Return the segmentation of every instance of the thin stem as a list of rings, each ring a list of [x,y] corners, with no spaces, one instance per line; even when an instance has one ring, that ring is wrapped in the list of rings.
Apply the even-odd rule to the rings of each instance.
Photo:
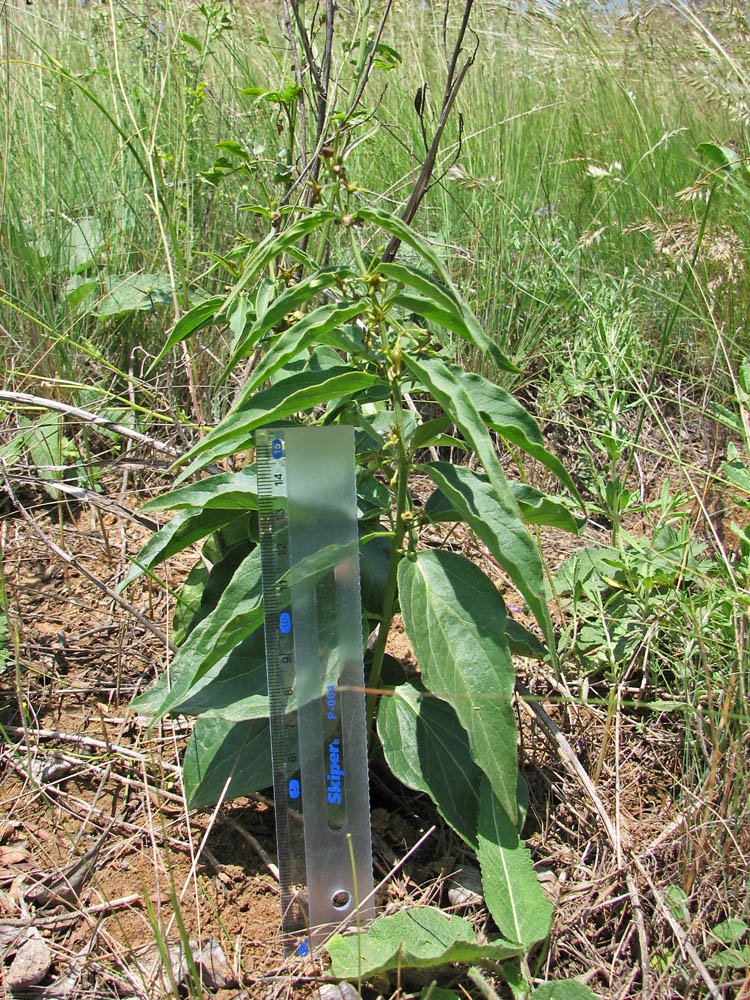
[[[474,984],[486,1000],[500,1000],[499,995],[490,982],[479,968],[475,966],[468,970],[467,976]]]
[[[404,516],[408,506],[408,482],[409,464],[403,436],[403,425],[401,417],[401,393],[397,377],[392,384],[392,395],[397,424],[399,443],[399,456],[397,474],[396,505],[396,515],[390,552],[388,574],[378,635],[373,653],[373,659],[368,680],[368,690],[366,706],[368,745],[371,738],[375,704],[390,627],[395,612],[398,566],[403,554],[402,547],[406,530]]]

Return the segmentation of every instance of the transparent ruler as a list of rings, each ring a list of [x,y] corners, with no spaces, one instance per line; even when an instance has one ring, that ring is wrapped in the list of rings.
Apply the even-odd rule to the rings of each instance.
[[[344,923],[366,922],[374,917],[368,769],[365,718],[362,626],[355,479],[354,436],[352,427],[263,429],[255,434],[265,631],[282,927],[285,952],[304,955]]]

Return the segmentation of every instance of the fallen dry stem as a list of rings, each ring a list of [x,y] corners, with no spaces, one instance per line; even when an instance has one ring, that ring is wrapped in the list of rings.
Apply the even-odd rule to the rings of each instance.
[[[611,819],[594,785],[564,734],[524,686],[517,683],[517,689],[522,697],[522,703],[536,716],[544,731],[557,748],[565,765],[577,779],[588,796],[601,820],[618,857],[623,857],[625,864],[625,875],[637,930],[647,939],[640,898],[635,881],[629,867],[630,863],[635,865],[648,884],[660,913],[667,921],[681,946],[694,965],[714,1000],[722,1000],[721,994],[709,972],[687,935],[669,909],[664,897],[637,856],[626,855]],[[642,984],[644,995],[650,977],[644,977]],[[642,964],[648,953],[644,956],[642,945],[641,960]]]
[[[32,736],[42,740],[57,740],[97,748],[143,763],[149,763],[148,758],[143,754],[121,745],[109,743],[92,737],[66,733],[55,730],[27,727],[24,731],[21,727],[7,726],[6,731],[23,737]],[[180,772],[179,766],[159,760],[158,768],[176,773]]]
[[[272,862],[269,856],[255,837],[238,822],[231,817],[225,815],[220,817],[221,821],[230,827],[249,844],[259,857],[267,869],[276,881],[279,882],[279,871],[277,865]]]
[[[158,638],[161,643],[173,653],[177,653],[177,647],[167,638],[165,634],[129,602],[83,566],[76,558],[65,551],[46,535],[19,501],[12,488],[4,461],[0,460],[5,489],[14,505],[35,534],[49,549],[69,567],[74,569],[84,576],[111,599],[131,615],[146,629]]]

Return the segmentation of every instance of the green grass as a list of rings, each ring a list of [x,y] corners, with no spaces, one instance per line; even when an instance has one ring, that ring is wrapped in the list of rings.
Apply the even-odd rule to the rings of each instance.
[[[276,105],[240,95],[246,87],[284,88],[294,80],[272,6],[251,15],[215,5],[208,20],[187,4],[82,7],[69,0],[51,14],[7,7],[4,16],[11,57],[5,68],[7,170],[3,195],[2,244],[3,324],[13,336],[15,365],[39,362],[52,374],[64,359],[42,359],[52,330],[119,346],[121,364],[136,344],[149,347],[174,310],[165,307],[155,320],[97,322],[91,315],[95,297],[72,310],[67,302],[75,263],[68,247],[71,222],[96,220],[95,260],[85,275],[118,275],[138,270],[161,275],[180,310],[196,288],[212,292],[227,275],[206,276],[213,262],[206,254],[228,252],[237,233],[253,240],[265,231],[266,222],[242,206],[274,206],[284,189],[272,181],[274,159],[285,141],[283,116]],[[448,171],[427,197],[417,223],[439,241],[472,292],[484,324],[524,363],[557,334],[566,335],[586,312],[603,276],[628,282],[646,325],[655,329],[677,284],[655,256],[653,241],[671,223],[698,224],[701,203],[682,203],[679,194],[702,174],[694,146],[703,139],[728,140],[742,134],[728,107],[706,98],[699,88],[708,65],[672,13],[609,23],[566,10],[557,17],[523,15],[488,1],[474,13],[477,57],[458,99],[464,126],[459,150],[457,116],[447,128],[436,174]],[[431,83],[427,128],[441,94],[440,19],[427,11],[415,14],[396,9],[387,38],[404,55],[401,66],[376,74],[368,101],[374,116],[353,131],[362,141],[348,157],[348,173],[371,197],[395,208],[404,200],[423,147],[412,98],[424,79]],[[201,179],[217,159],[216,143],[229,139],[257,153],[258,166],[225,179],[216,189]],[[744,295],[730,304],[735,328],[745,320]],[[706,323],[706,303],[698,302],[693,331]],[[342,39],[354,31],[353,18],[342,15]]]

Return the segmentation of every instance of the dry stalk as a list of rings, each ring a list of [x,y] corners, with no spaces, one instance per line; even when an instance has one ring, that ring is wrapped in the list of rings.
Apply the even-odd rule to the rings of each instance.
[[[22,517],[41,541],[59,558],[64,562],[67,567],[75,569],[109,597],[113,601],[134,617],[136,621],[159,639],[161,643],[173,653],[177,652],[177,647],[169,640],[164,633],[128,601],[116,592],[82,565],[80,561],[60,547],[44,533],[15,495],[9,479],[4,461],[0,461],[5,490]]]
[[[178,450],[153,438],[125,426],[109,420],[95,413],[45,397],[41,397],[31,394],[4,390],[0,390],[0,400],[37,409],[47,409],[56,411],[85,422],[102,427],[109,431],[137,442],[173,458],[180,458],[181,454]]]
[[[433,138],[406,204],[400,217],[407,225],[411,223],[428,189],[435,166],[438,152],[443,133],[464,78],[474,60],[475,53],[468,57],[461,69],[456,72],[474,0],[465,0],[463,18],[448,66],[448,71],[441,109]],[[384,262],[391,261],[395,258],[401,243],[400,238],[393,236],[389,242],[382,256]]]
[[[22,736],[33,736],[41,740],[57,740],[105,750],[136,761],[143,764],[148,762],[148,758],[143,754],[122,745],[110,743],[91,737],[67,733],[54,730],[30,727],[25,730],[20,727],[8,726],[5,731]],[[181,770],[178,765],[170,764],[160,760],[158,765],[161,769],[177,773]]]
[[[241,824],[231,817],[225,815],[220,817],[221,821],[229,826],[251,846],[275,880],[279,882],[279,871],[277,865],[272,862],[270,857],[253,835],[248,831]]]
[[[563,733],[535,699],[522,685],[517,684],[517,689],[523,698],[522,703],[535,715],[550,739],[557,748],[565,765],[579,782],[591,801],[618,856],[623,858],[625,876],[641,948],[642,995],[648,996],[650,979],[648,957],[648,942],[639,893],[630,866],[634,865],[648,884],[659,911],[669,924],[682,949],[692,962],[714,1000],[722,1000],[722,996],[709,972],[687,935],[670,910],[663,895],[651,878],[638,856],[624,851],[616,829],[593,783]]]

